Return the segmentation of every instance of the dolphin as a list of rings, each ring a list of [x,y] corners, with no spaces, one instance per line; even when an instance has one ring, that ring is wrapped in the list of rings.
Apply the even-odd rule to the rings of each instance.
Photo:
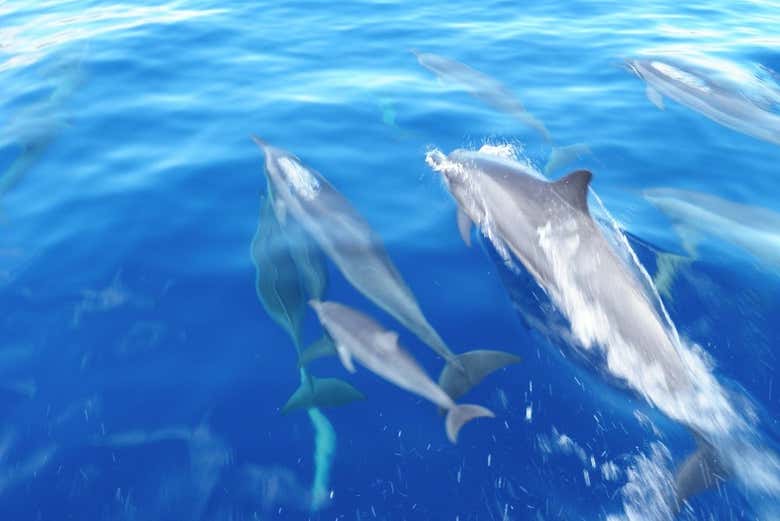
[[[755,100],[735,90],[729,82],[718,81],[714,74],[708,74],[702,70],[668,58],[630,59],[626,64],[628,69],[646,82],[646,93],[649,100],[660,109],[664,108],[663,96],[668,97],[719,124],[741,133],[776,144],[780,144],[780,114],[774,113],[767,109],[769,101],[765,103]]]
[[[309,289],[325,287],[311,281],[305,282],[298,269],[291,250],[272,210],[271,198],[263,197],[261,207],[261,216],[257,230],[251,244],[251,254],[256,270],[256,291],[259,300],[270,317],[289,334],[300,359],[302,355],[301,348],[301,328],[305,309],[306,295],[304,286],[309,284]],[[318,378],[304,370],[301,374],[301,384],[281,410],[283,414],[294,410],[337,406],[364,399],[363,395],[347,382],[334,378]]]
[[[474,222],[507,261],[511,262],[510,254],[524,266],[572,323],[576,335],[579,327],[585,349],[601,343],[595,332],[587,331],[588,325],[576,323],[579,302],[568,293],[577,293],[583,303],[595,303],[604,319],[609,318],[615,335],[634,348],[634,357],[649,366],[658,366],[661,372],[657,381],[642,382],[643,391],[651,391],[650,387],[659,386],[665,391],[672,391],[689,386],[689,379],[674,340],[646,295],[641,284],[612,248],[591,216],[587,204],[588,187],[593,174],[585,170],[575,171],[554,182],[542,180],[525,165],[507,158],[464,150],[455,150],[448,157],[437,151],[430,152],[426,159],[433,169],[442,174],[446,186],[458,204],[458,226],[465,243],[470,244],[470,228]]]
[[[292,255],[284,242],[284,237],[274,214],[270,197],[261,197],[261,213],[257,229],[251,244],[251,254],[256,270],[255,286],[258,299],[272,319],[287,332],[296,347],[301,345],[301,328],[304,316],[306,299]]]
[[[81,57],[74,63],[66,64],[65,75],[46,99],[25,109],[16,115],[7,127],[3,128],[3,136],[0,141],[13,141],[21,147],[21,152],[11,165],[0,176],[0,197],[12,190],[34,166],[59,133],[70,125],[66,107],[67,102],[83,83],[83,74],[81,66]]]
[[[392,262],[380,239],[346,199],[319,173],[307,167],[297,157],[254,136],[253,140],[264,152],[266,174],[273,189],[274,199],[273,204],[275,216],[282,225],[291,218],[305,229],[351,284],[371,301],[397,319],[447,362],[438,381],[454,400],[465,393],[493,371],[519,361],[519,357],[499,351],[477,350],[455,356],[424,316],[413,294]]]
[[[338,354],[344,367],[350,372],[355,372],[352,356],[373,372],[405,390],[423,397],[447,411],[445,423],[448,439],[455,444],[462,425],[475,418],[482,417],[495,417],[491,411],[482,406],[466,404],[457,405],[450,396],[442,388],[432,381],[416,361],[398,342],[398,333],[386,330],[371,318],[345,305],[334,302],[323,302],[312,300],[310,303],[323,326],[335,340]]]
[[[508,158],[460,149],[446,156],[437,149],[428,153],[426,160],[433,170],[441,174],[445,185],[458,205],[458,227],[464,241],[469,245],[471,226],[475,224],[509,266],[518,260],[568,321],[575,345],[586,352],[600,347],[609,374],[627,383],[666,414],[697,431],[716,430],[734,414],[729,405],[716,400],[711,410],[697,409],[691,405],[703,402],[703,396],[717,389],[710,374],[697,372],[695,378],[681,351],[673,328],[667,327],[637,276],[615,251],[590,213],[587,201],[592,172],[577,170],[551,183],[527,166]],[[715,481],[709,472],[685,472],[680,475],[679,490],[682,498],[688,491],[702,491]],[[713,459],[713,450],[699,448],[691,461],[708,462],[708,469],[721,468]]]
[[[696,254],[696,239],[702,235],[714,236],[751,254],[764,265],[775,270],[780,270],[780,213],[764,208],[736,203],[711,195],[693,191],[668,188],[647,189],[643,193],[644,197],[671,219],[684,242],[685,249],[693,258]]]
[[[527,112],[523,105],[509,89],[498,81],[460,62],[436,54],[419,52],[415,50],[411,50],[421,66],[431,71],[441,79],[459,85],[475,98],[502,112],[507,113],[538,132],[547,141],[551,140],[550,134],[543,123]]]

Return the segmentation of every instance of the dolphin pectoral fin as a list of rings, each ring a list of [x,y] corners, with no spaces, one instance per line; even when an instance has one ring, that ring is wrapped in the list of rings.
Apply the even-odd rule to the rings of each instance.
[[[673,228],[675,232],[681,240],[682,247],[691,259],[695,259],[698,258],[698,247],[702,238],[700,233],[682,224],[674,224]]]
[[[486,350],[475,350],[455,356],[457,363],[447,363],[442,371],[438,381],[439,385],[452,399],[456,400],[482,381],[489,374],[503,367],[520,362],[522,358],[506,352]]]
[[[592,177],[592,173],[587,170],[577,170],[566,175],[553,183],[556,193],[573,208],[588,213],[588,206],[587,202],[588,190]]]
[[[646,93],[648,100],[661,110],[665,110],[665,107],[662,95],[659,92],[649,85],[646,88]]]
[[[471,247],[471,227],[472,221],[468,216],[462,208],[458,208],[457,215],[457,223],[459,232],[462,239],[467,247]]]
[[[657,270],[653,280],[655,286],[658,292],[669,301],[674,300],[671,291],[678,273],[681,268],[691,261],[689,258],[671,253],[665,252],[658,252],[656,259]]]
[[[495,416],[493,412],[486,408],[478,405],[464,404],[460,405],[456,405],[448,411],[445,421],[445,425],[448,438],[454,445],[457,441],[457,437],[462,426],[473,419],[483,417],[489,417],[491,418]]]
[[[724,469],[714,448],[697,435],[698,449],[687,458],[678,468],[675,474],[674,486],[676,505],[672,505],[677,509],[689,498],[714,486],[728,477],[728,472]]]
[[[324,333],[322,337],[311,344],[301,352],[299,359],[299,366],[303,367],[315,360],[320,358],[337,355],[337,350],[332,339],[326,334]]]
[[[340,360],[342,364],[347,371],[351,373],[355,373],[356,371],[352,360],[351,353],[347,349],[340,345],[336,343],[336,350]]]
[[[347,404],[356,401],[365,399],[364,395],[347,382],[336,378],[319,378],[311,376],[310,381],[303,381],[281,410],[283,415],[295,410],[306,410],[314,407],[318,408],[335,407]]]

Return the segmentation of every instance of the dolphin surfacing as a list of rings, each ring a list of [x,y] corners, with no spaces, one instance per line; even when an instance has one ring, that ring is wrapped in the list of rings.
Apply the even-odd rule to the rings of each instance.
[[[401,388],[425,398],[447,411],[445,426],[448,438],[452,443],[456,443],[461,427],[470,420],[481,417],[494,417],[493,412],[481,406],[468,404],[457,405],[448,393],[432,381],[412,356],[399,345],[397,333],[386,330],[375,321],[362,313],[337,302],[320,302],[313,299],[310,303],[323,326],[335,340],[338,353],[344,367],[351,372],[355,372],[353,357],[373,372]]]
[[[504,352],[483,350],[470,352],[468,357],[455,355],[425,318],[413,294],[391,260],[380,239],[347,200],[319,173],[307,167],[297,157],[254,136],[253,141],[263,150],[265,157],[265,171],[274,194],[273,211],[282,226],[289,219],[295,220],[319,246],[352,285],[370,300],[399,321],[446,361],[441,381],[446,391],[457,397],[474,387],[489,373],[510,364],[519,362],[519,357]]]
[[[597,347],[603,352],[607,371],[627,384],[668,416],[686,425],[701,439],[700,449],[679,468],[676,480],[676,497],[669,499],[671,506],[715,483],[714,475],[727,476],[717,451],[703,439],[705,433],[716,433],[733,420],[735,413],[728,403],[709,399],[719,390],[711,374],[692,371],[682,352],[672,327],[666,325],[635,274],[616,253],[589,211],[588,192],[593,173],[583,170],[575,171],[551,183],[525,165],[506,158],[467,150],[456,150],[446,156],[438,151],[431,151],[426,159],[431,168],[443,176],[445,185],[457,203],[459,227],[463,233],[463,221],[475,224],[507,264],[519,261],[569,323],[571,334],[567,339],[577,348],[588,352]]]
[[[599,345],[604,349],[610,371],[620,377],[638,383],[642,393],[647,396],[665,396],[674,390],[688,388],[691,384],[673,339],[644,292],[640,283],[614,251],[589,213],[587,199],[592,173],[584,170],[573,172],[554,182],[544,180],[517,161],[478,152],[456,150],[448,156],[435,152],[429,153],[427,160],[434,170],[442,174],[446,185],[458,204],[459,221],[475,223],[507,262],[519,261],[547,293],[570,322],[574,335],[585,350]],[[645,377],[633,373],[633,367],[626,366],[626,356],[655,369]],[[593,327],[593,321],[605,327]]]

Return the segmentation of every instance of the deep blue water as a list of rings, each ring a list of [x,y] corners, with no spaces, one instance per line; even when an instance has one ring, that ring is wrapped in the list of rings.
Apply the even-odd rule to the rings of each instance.
[[[257,519],[430,520],[667,519],[629,493],[632,482],[645,490],[664,481],[650,470],[671,472],[695,446],[688,431],[576,353],[557,348],[524,324],[512,303],[533,289],[529,278],[505,273],[487,243],[466,249],[457,233],[454,202],[425,162],[426,151],[509,144],[542,169],[552,149],[537,133],[419,66],[411,48],[461,61],[504,84],[550,132],[556,144],[584,143],[591,150],[552,177],[577,167],[594,171],[593,188],[625,232],[648,273],[656,274],[659,252],[690,255],[668,217],[642,197],[646,188],[668,187],[704,192],[726,200],[780,212],[780,146],[728,129],[671,99],[662,112],[646,99],[645,84],[622,66],[624,58],[670,50],[703,53],[755,70],[756,63],[780,71],[780,6],[777,2],[623,3],[566,1],[525,3],[229,2],[128,3],[0,0],[0,437],[0,520],[252,520]],[[250,247],[266,187],[262,153],[249,139],[255,133],[323,174],[372,225],[433,326],[454,350],[501,349],[523,356],[523,362],[493,375],[469,394],[468,401],[489,406],[498,417],[467,425],[457,445],[449,444],[436,408],[361,369],[350,376],[334,357],[312,363],[313,375],[346,379],[368,399],[322,412],[332,426],[333,453],[306,412],[279,413],[300,382],[294,345],[258,303]],[[755,411],[751,426],[768,458],[779,452],[780,276],[778,230],[768,236],[763,257],[712,236],[697,237],[696,258],[683,264],[663,299],[680,334],[711,357],[712,371],[740,409]],[[691,500],[681,519],[757,519],[779,502],[778,495],[745,492],[745,483],[729,480]],[[326,297],[353,305],[401,333],[401,341],[433,376],[442,364],[419,340],[360,296],[331,264]],[[315,468],[327,496],[317,510],[310,507]],[[306,343],[319,337],[318,326],[310,313],[305,326]]]

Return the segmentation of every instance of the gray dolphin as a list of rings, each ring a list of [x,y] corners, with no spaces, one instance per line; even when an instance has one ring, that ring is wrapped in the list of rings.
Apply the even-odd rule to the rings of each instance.
[[[255,287],[258,298],[270,317],[289,334],[297,350],[301,343],[301,327],[304,317],[306,297],[301,286],[297,269],[291,254],[284,241],[284,237],[274,214],[270,198],[261,196],[261,213],[256,232],[251,243],[251,257],[256,269]]]
[[[371,318],[347,306],[334,302],[321,302],[312,300],[311,304],[323,326],[335,340],[338,353],[344,367],[351,372],[356,372],[352,360],[353,356],[369,369],[385,379],[408,391],[423,397],[447,411],[445,423],[448,439],[455,444],[462,425],[475,418],[482,417],[495,417],[491,411],[481,406],[468,404],[456,405],[453,400],[442,388],[432,381],[411,355],[398,344],[398,333],[386,330]]]
[[[446,187],[458,204],[458,227],[465,242],[469,245],[471,224],[475,223],[507,262],[519,261],[545,291],[570,323],[573,335],[580,347],[588,351],[598,345],[604,353],[608,372],[628,383],[665,413],[696,430],[698,417],[691,417],[690,405],[705,392],[692,377],[672,331],[667,327],[634,273],[615,252],[590,214],[587,201],[591,172],[582,170],[573,172],[554,182],[548,182],[524,165],[510,159],[466,150],[455,150],[447,156],[438,151],[431,151],[425,159],[434,170],[441,173]],[[715,481],[710,472],[683,472],[678,485],[681,495],[706,488]],[[700,448],[690,461],[709,462],[706,469],[720,468],[713,460],[713,450]],[[705,418],[711,411],[695,411]]]
[[[780,270],[780,213],[766,208],[736,203],[709,194],[692,191],[669,188],[646,189],[643,194],[646,199],[666,214],[674,224],[683,241],[687,253],[694,258],[696,254],[696,240],[699,235],[708,235],[720,238],[726,242],[740,247],[760,260],[763,264],[776,270]]]
[[[737,91],[730,86],[694,67],[688,67],[684,63],[665,58],[635,59],[627,61],[627,67],[646,83],[647,98],[660,109],[664,109],[663,96],[668,97],[687,107],[696,111],[715,122],[739,132],[776,144],[780,144],[780,115],[765,109],[762,105]]]
[[[258,299],[270,317],[289,334],[300,359],[302,355],[301,348],[301,329],[307,296],[304,287],[323,288],[323,284],[305,281],[298,269],[288,243],[272,210],[270,198],[265,197],[261,205],[261,215],[256,232],[251,244],[251,256],[256,269],[256,288]],[[298,409],[308,409],[314,407],[328,407],[337,406],[364,399],[363,395],[347,382],[334,378],[318,378],[303,369],[300,386],[282,408],[283,413]]]
[[[373,302],[394,317],[430,347],[447,362],[439,380],[442,386],[455,400],[492,372],[509,364],[519,362],[519,357],[498,351],[479,350],[455,355],[425,318],[413,294],[392,262],[379,238],[346,199],[319,173],[307,167],[296,157],[253,136],[255,143],[263,150],[265,157],[265,170],[274,193],[274,212],[282,226],[289,219],[293,219],[305,229],[353,286]]]
[[[0,177],[0,196],[4,195],[16,186],[32,168],[61,131],[69,127],[69,121],[66,104],[83,82],[83,74],[81,66],[82,59],[80,57],[76,62],[65,64],[65,75],[46,99],[28,107],[13,118],[9,125],[3,129],[3,135],[0,141],[13,141],[21,147],[21,153]]]
[[[416,57],[420,65],[431,71],[441,79],[452,82],[460,86],[476,98],[500,111],[507,113],[538,132],[543,136],[546,141],[550,141],[550,134],[543,123],[530,114],[512,92],[500,82],[460,62],[436,54],[419,52],[415,50],[410,50]]]

